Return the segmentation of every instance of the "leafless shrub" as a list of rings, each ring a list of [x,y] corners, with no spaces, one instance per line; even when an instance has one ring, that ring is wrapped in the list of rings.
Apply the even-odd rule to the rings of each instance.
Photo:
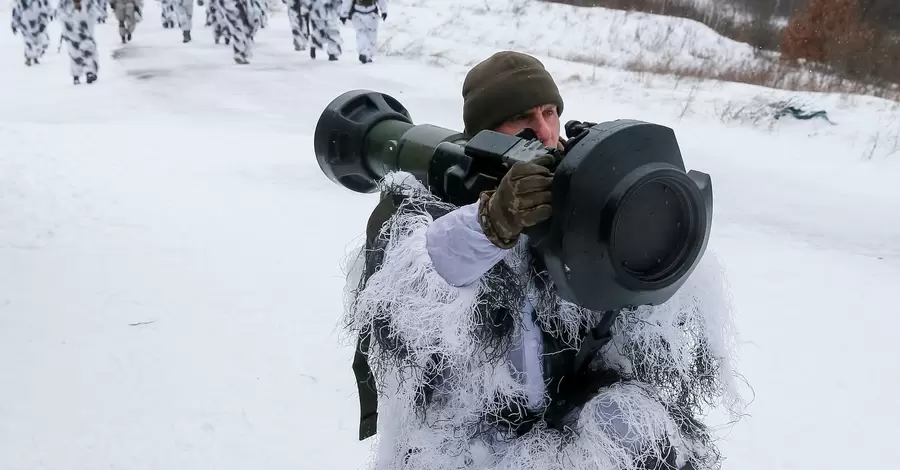
[[[700,80],[695,80],[688,95],[685,101],[681,112],[678,119],[683,119],[688,112],[690,108],[694,101],[696,94],[701,82]]]
[[[722,105],[715,105],[715,111],[721,122],[726,124],[733,123],[748,124],[755,126],[765,125],[771,130],[777,121],[776,117],[780,111],[790,107],[801,109],[808,107],[808,103],[796,98],[774,101],[761,96],[750,102],[742,102],[731,100]]]

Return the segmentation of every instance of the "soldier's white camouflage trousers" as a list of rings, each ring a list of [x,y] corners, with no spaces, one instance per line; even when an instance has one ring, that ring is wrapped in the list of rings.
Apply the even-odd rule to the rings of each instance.
[[[175,0],[158,0],[160,5],[161,15],[161,22],[164,27],[174,27],[177,19],[177,16],[175,12]]]
[[[98,71],[97,45],[94,39],[94,26],[98,16],[97,12],[87,8],[79,10],[68,5],[60,9],[60,18],[62,25],[62,36],[67,44],[68,51],[70,58],[70,68],[72,77],[78,77],[91,73],[96,75]]]
[[[364,12],[356,11],[352,14],[351,19],[356,32],[356,41],[358,52],[361,55],[371,59],[374,55],[376,49],[377,41],[378,24],[381,19],[377,11],[373,9],[371,12]]]
[[[105,23],[108,17],[108,0],[97,0],[98,12],[98,20],[97,18],[98,23]]]
[[[184,31],[191,31],[192,27],[193,5],[193,0],[174,0],[175,10],[180,28]]]
[[[139,10],[142,5],[142,3],[136,0],[115,0],[115,9],[116,17],[119,23],[119,32],[120,36],[125,36],[133,33],[137,24],[140,20]]]
[[[231,37],[231,42],[234,52],[234,60],[239,63],[247,63],[252,56],[252,48],[255,34],[261,28],[265,26],[266,22],[265,12],[261,4],[254,0],[224,0],[224,12]]]
[[[327,54],[337,56],[341,55],[342,51],[342,39],[340,34],[338,14],[339,4],[337,0],[312,0],[312,5],[310,9],[310,34],[313,47],[326,50]]]
[[[16,1],[13,6],[11,21],[12,31],[22,35],[24,42],[24,54],[26,59],[35,60],[43,56],[49,46],[50,40],[47,28],[51,21],[52,9],[48,0],[27,0],[25,1]]]
[[[306,49],[310,37],[309,26],[309,10],[304,0],[286,0],[286,5],[292,33],[294,46],[299,49]]]
[[[50,40],[49,34],[45,31],[30,37],[22,36],[25,41],[25,58],[34,60],[39,59],[44,55],[49,46]]]
[[[206,12],[206,26],[211,26],[213,29],[214,40],[217,45],[222,38],[226,39],[227,44],[231,38],[230,28],[225,13],[224,0],[210,0]]]

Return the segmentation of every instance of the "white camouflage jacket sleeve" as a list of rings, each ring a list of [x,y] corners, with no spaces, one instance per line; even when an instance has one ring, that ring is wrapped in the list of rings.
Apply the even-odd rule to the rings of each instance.
[[[382,15],[387,14],[388,10],[387,5],[387,0],[377,0],[376,4],[379,11]]]
[[[459,208],[435,220],[428,227],[426,234],[426,248],[436,271],[451,285],[458,287],[470,285],[481,277],[495,265],[503,259],[507,252],[495,245],[486,238],[478,221],[478,208],[480,203],[476,202]]]

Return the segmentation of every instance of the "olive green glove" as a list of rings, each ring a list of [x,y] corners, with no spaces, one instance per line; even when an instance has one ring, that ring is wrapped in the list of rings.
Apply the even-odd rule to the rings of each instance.
[[[495,245],[501,248],[513,248],[524,228],[533,226],[551,217],[551,185],[553,175],[548,167],[555,162],[555,158],[549,154],[528,162],[518,162],[513,165],[501,180],[496,190],[482,192],[480,196],[479,222],[487,238]]]

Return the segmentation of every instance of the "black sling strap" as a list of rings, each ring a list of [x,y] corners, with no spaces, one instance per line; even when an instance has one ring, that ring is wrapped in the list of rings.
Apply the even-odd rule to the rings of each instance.
[[[353,360],[352,367],[357,383],[360,405],[359,441],[364,440],[376,434],[377,430],[377,385],[367,360],[372,331],[368,328],[364,328],[359,335]],[[365,260],[365,268],[364,275],[368,277],[379,268],[374,263],[368,252],[374,248],[374,242],[385,222],[396,212],[397,208],[402,200],[402,196],[387,196],[382,199],[373,211],[367,223],[365,248],[364,252]]]
[[[367,360],[370,338],[369,331],[362,331],[359,336],[352,366],[354,374],[356,378],[360,404],[359,441],[364,440],[376,434],[377,428],[377,392],[376,385]]]

